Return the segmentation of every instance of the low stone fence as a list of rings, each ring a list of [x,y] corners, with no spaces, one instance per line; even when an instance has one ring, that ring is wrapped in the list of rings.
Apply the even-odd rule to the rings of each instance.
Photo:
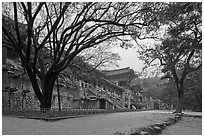
[[[93,114],[113,113],[122,112],[126,112],[137,111],[139,110],[123,109],[115,109],[111,110],[101,109],[64,109],[60,111],[52,109],[50,110],[31,109],[23,109],[15,110],[3,109],[2,114],[4,115],[11,116],[15,116],[23,118],[56,118],[62,117],[77,116],[81,116]]]

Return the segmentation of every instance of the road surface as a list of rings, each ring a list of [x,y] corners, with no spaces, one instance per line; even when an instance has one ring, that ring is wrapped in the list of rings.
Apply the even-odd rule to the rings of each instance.
[[[172,111],[141,111],[139,112],[130,112],[116,113],[112,113],[93,115],[82,117],[70,119],[66,119],[58,121],[52,122],[30,119],[24,119],[2,116],[2,134],[5,135],[112,135],[117,132],[129,133],[133,130],[142,127],[146,127],[157,123],[161,123],[169,117],[173,117]],[[192,127],[196,126],[196,128],[193,128],[196,133],[200,133],[202,127],[200,121],[195,121],[195,124],[191,124],[189,127],[185,127],[184,131],[177,130],[176,133],[183,133],[192,129]],[[171,134],[175,130],[174,125],[167,128],[169,129],[164,132],[161,134]],[[195,131],[198,127],[199,131]],[[177,127],[178,127],[182,124],[178,124]],[[189,123],[186,124],[189,125]]]
[[[109,135],[113,134],[118,131],[121,132],[130,132],[132,128],[133,129],[139,128],[141,127],[145,127],[149,125],[161,122],[168,118],[169,117],[174,115],[170,113],[161,113],[157,111],[143,111],[139,112],[133,112],[113,113],[93,115],[77,118],[61,120],[60,121],[50,122],[40,120],[28,119],[23,119],[3,116],[2,119],[2,134],[5,135],[61,135]]]

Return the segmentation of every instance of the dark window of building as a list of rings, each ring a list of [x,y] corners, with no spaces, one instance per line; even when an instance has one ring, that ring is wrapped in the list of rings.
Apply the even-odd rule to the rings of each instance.
[[[99,109],[106,109],[106,100],[104,99],[100,99],[99,104]]]

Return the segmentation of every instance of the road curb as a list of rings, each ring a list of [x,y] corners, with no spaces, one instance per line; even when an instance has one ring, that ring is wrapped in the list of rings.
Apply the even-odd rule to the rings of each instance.
[[[87,116],[85,115],[74,115],[76,116],[72,116],[58,117],[49,118],[45,117],[44,118],[42,117],[28,117],[20,116],[17,118],[26,119],[34,119],[38,120],[51,121],[51,122],[60,120],[67,119],[75,118]]]

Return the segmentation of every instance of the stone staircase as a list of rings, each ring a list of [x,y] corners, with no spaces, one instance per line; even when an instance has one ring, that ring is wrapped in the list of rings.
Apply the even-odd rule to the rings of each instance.
[[[114,103],[113,105],[120,109],[124,108],[123,107],[123,104],[122,99],[110,93],[106,93],[106,95],[109,99],[111,101]]]
[[[123,109],[122,100],[121,98],[113,94],[106,90],[98,89],[97,89],[93,87],[88,87],[90,88],[85,88],[87,89],[85,90],[90,92],[97,97],[102,98],[103,98],[113,105],[115,107],[118,109]]]

